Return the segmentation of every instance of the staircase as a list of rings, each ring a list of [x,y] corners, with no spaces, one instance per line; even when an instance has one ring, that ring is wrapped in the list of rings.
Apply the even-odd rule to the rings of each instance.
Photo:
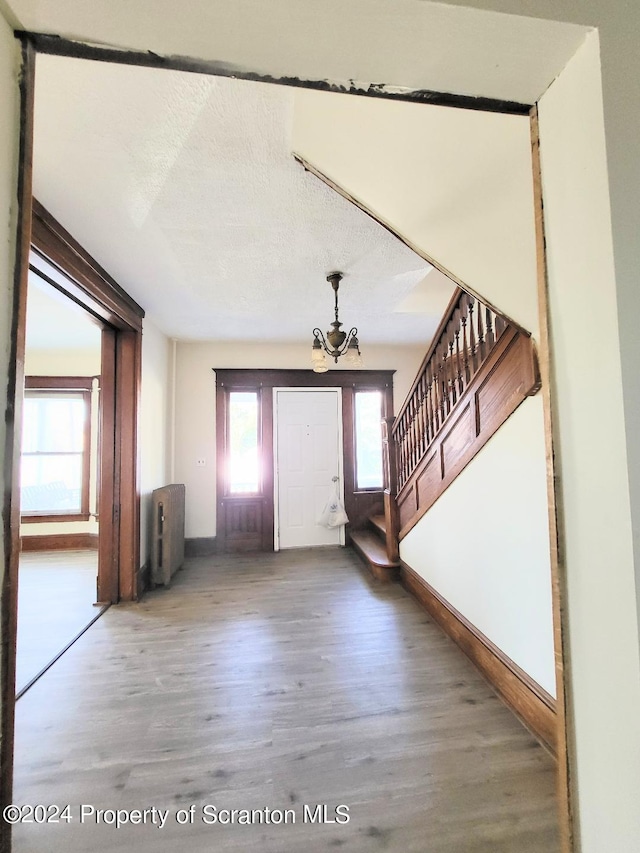
[[[353,547],[368,567],[375,578],[383,582],[390,582],[398,579],[400,562],[389,558],[387,554],[387,541],[385,515],[381,514],[369,516],[368,527],[360,530],[352,531],[350,535]]]

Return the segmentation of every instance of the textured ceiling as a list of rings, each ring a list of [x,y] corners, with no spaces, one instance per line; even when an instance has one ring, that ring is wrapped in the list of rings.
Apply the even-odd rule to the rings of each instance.
[[[332,318],[332,292],[324,277],[335,269],[346,274],[340,290],[341,318],[347,328],[357,324],[362,343],[420,343],[429,340],[452,290],[449,282],[394,237],[307,172],[292,158],[290,139],[294,93],[290,88],[244,81],[75,60],[40,55],[37,63],[34,194],[147,311],[166,335],[185,340],[310,340],[313,325],[326,329]],[[409,299],[416,286],[422,295],[417,301]],[[340,127],[326,129],[339,135]]]

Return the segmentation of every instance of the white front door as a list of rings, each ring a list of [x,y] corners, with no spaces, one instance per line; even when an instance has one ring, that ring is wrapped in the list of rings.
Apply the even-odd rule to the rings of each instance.
[[[342,483],[341,389],[311,390],[275,390],[276,474],[275,498],[276,504],[276,548],[289,548],[340,544],[344,542],[344,528],[329,529],[316,523],[330,497],[333,477],[339,476]]]

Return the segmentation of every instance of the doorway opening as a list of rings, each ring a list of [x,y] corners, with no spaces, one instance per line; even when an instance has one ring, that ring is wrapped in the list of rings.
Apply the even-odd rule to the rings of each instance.
[[[106,608],[96,609],[97,593],[99,524],[98,498],[101,347],[102,329],[95,319],[31,270],[28,283],[25,353],[25,379],[21,457],[21,551],[19,565],[16,689],[18,699]]]

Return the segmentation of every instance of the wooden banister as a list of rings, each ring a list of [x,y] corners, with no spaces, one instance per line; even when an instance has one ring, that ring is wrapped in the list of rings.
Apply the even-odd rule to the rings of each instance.
[[[394,494],[398,494],[421,462],[473,379],[487,361],[498,342],[507,329],[528,336],[527,334],[474,296],[458,288],[454,293],[444,314],[407,397],[390,429],[389,447],[394,447],[397,464],[397,490]]]

